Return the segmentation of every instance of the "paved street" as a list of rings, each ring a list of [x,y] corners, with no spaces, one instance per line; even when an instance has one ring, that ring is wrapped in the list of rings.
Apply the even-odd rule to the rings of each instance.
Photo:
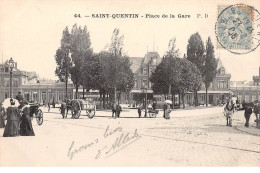
[[[3,138],[2,135],[4,129],[0,129],[0,165],[9,166],[260,166],[260,130],[256,129],[254,121],[255,115],[251,116],[249,129],[244,127],[244,122],[243,111],[236,112],[234,116],[233,127],[229,127],[225,126],[225,120],[222,107],[210,108],[192,110],[174,110],[171,114],[171,120],[165,120],[162,116],[162,110],[156,118],[138,118],[137,109],[124,109],[121,114],[121,118],[115,119],[111,119],[111,111],[97,111],[96,115],[92,120],[86,116],[82,116],[78,119],[70,119],[71,115],[69,114],[67,119],[63,119],[57,109],[51,109],[50,113],[46,112],[47,108],[41,108],[44,112],[44,123],[39,127],[33,119],[33,126],[36,136],[34,137],[27,137]]]

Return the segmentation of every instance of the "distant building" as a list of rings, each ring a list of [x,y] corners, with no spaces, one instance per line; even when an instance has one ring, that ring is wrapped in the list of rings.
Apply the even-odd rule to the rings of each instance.
[[[33,102],[38,102],[42,104],[45,102],[45,103],[54,101],[58,103],[62,101],[65,97],[65,88],[64,83],[58,82],[60,81],[39,79],[37,76],[36,72],[30,72],[22,71],[17,68],[17,63],[15,63],[15,66],[13,70],[13,97],[15,97],[18,93],[18,91],[20,91],[26,100]],[[9,68],[8,61],[4,62],[6,63],[0,64],[0,102],[1,102],[5,99],[10,97],[10,73]],[[73,98],[73,91],[74,87],[72,83],[68,83],[68,98]]]
[[[251,102],[256,100],[260,100],[260,84],[259,80],[260,74],[260,66],[259,69],[259,76],[253,76],[253,81],[233,81],[231,84],[230,88],[231,90],[238,99],[241,102],[245,101],[246,102]]]
[[[134,78],[135,82],[134,86],[130,93],[124,93],[121,97],[121,102],[127,104],[136,105],[144,102],[145,95],[147,87],[147,92],[148,104],[155,100],[158,104],[162,104],[165,100],[165,95],[154,95],[151,86],[151,82],[148,80],[151,76],[152,71],[154,71],[157,65],[161,62],[161,58],[157,52],[147,52],[144,57],[129,57],[132,63],[131,68],[134,74]],[[218,63],[217,70],[217,74],[210,86],[208,90],[208,103],[215,105],[219,103],[225,102],[229,97],[229,92],[230,80],[231,76],[226,70],[221,60],[218,57],[217,62]],[[185,96],[184,101],[187,106],[194,105],[194,93],[188,92]],[[198,99],[200,104],[205,104],[206,100],[206,93],[204,85],[203,85],[201,90],[198,93]],[[175,105],[179,105],[181,102],[178,95],[175,95]]]

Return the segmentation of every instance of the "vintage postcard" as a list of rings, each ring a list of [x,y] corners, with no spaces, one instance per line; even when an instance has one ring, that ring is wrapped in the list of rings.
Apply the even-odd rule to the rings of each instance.
[[[163,1],[153,0],[136,0],[132,1],[106,0],[0,0],[0,159],[0,167],[124,167],[128,166],[135,167],[174,167],[178,166],[187,167],[238,167],[242,166],[259,167],[260,163],[260,10],[260,1],[250,0],[167,0]]]

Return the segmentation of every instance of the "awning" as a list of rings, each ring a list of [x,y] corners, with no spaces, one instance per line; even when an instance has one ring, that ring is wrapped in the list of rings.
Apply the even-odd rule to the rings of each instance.
[[[146,93],[146,91],[144,90],[131,90],[131,93]],[[153,91],[151,90],[147,90],[147,93],[153,93]]]
[[[229,91],[208,91],[208,94],[229,94]],[[198,91],[199,94],[206,94],[206,91]]]

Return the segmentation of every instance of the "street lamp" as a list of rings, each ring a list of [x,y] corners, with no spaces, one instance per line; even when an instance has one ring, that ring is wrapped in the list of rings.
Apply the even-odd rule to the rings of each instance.
[[[38,96],[38,103],[40,103],[40,82],[41,81],[37,80],[38,86],[38,93],[39,91]]]
[[[14,62],[12,58],[9,60],[10,75],[10,98],[14,97],[13,96],[13,85],[12,87],[13,74]]]
[[[145,113],[144,117],[146,118],[147,116],[147,85],[146,85],[141,88],[144,93],[145,91]]]

